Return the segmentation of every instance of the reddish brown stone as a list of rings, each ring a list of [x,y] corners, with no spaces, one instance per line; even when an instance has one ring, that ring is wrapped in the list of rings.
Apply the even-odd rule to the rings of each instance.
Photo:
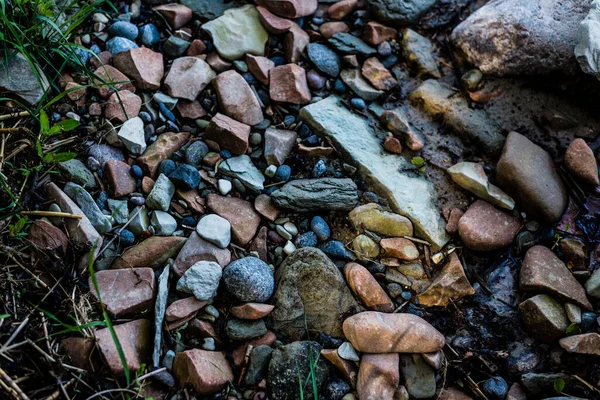
[[[358,1],[356,0],[342,0],[335,3],[330,6],[327,12],[331,20],[339,20],[343,19],[350,14],[356,9]]]
[[[329,147],[309,147],[299,143],[298,148],[299,153],[307,157],[327,157],[333,153],[333,148]]]
[[[415,151],[421,150],[423,147],[423,143],[419,137],[405,119],[405,118],[394,110],[385,110],[381,116],[381,121],[387,129],[391,131],[395,135],[400,136],[404,141],[406,145],[410,150]]]
[[[66,254],[69,242],[67,236],[63,231],[46,221],[42,220],[35,220],[30,227],[28,231],[27,239],[38,253],[52,258],[56,260],[62,259]]]
[[[371,57],[364,62],[361,73],[375,88],[386,91],[392,89],[397,85],[397,81],[387,69],[383,65],[376,57]]]
[[[142,90],[155,90],[159,88],[164,74],[164,66],[163,57],[161,53],[153,51],[145,47],[135,49],[131,49],[127,51],[118,53],[113,59],[113,63],[118,70],[133,80],[136,87]]]
[[[270,96],[272,100],[279,102],[287,102],[295,104],[305,104],[309,103],[312,97],[307,83],[305,70],[301,67],[295,64],[289,64],[273,68],[270,72]]]
[[[93,338],[72,337],[63,339],[60,343],[59,352],[65,354],[66,358],[65,362],[69,365],[88,371],[93,371],[94,367],[98,367],[101,365],[94,365],[96,360],[93,357],[93,352],[95,348],[95,342]]]
[[[227,249],[222,249],[203,239],[194,231],[190,236],[176,258],[173,265],[172,270],[176,277],[180,277],[193,265],[200,261],[210,261],[217,262],[223,268],[229,264],[231,260],[231,252]]]
[[[427,307],[432,306],[445,306],[449,303],[450,299],[455,300],[467,296],[473,295],[475,292],[466,276],[461,262],[454,251],[448,261],[426,290],[417,296],[420,304]]]
[[[314,14],[317,9],[318,4],[318,0],[256,0],[256,5],[264,7],[271,12],[281,17],[293,19]]]
[[[182,27],[192,20],[192,10],[184,5],[176,3],[170,3],[168,4],[164,4],[154,7],[153,6],[153,10],[158,12],[164,17],[171,27],[173,29],[178,29]]]
[[[200,192],[195,189],[189,191],[185,191],[178,189],[176,193],[188,206],[191,210],[193,212],[197,214],[204,214],[206,204],[206,200],[200,196]]]
[[[454,234],[458,232],[458,224],[464,213],[463,211],[457,208],[454,208],[450,210],[449,215],[447,220],[446,231],[450,234]]]
[[[182,118],[193,119],[197,119],[203,117],[207,115],[207,113],[198,101],[192,101],[192,102],[184,100],[180,100],[177,104],[177,109],[179,113]]]
[[[116,120],[120,122],[124,122],[131,118],[137,117],[141,108],[142,102],[141,98],[128,90],[122,90],[112,94],[106,104],[104,112],[107,119],[112,120]]]
[[[362,266],[356,263],[349,263],[344,266],[344,275],[350,287],[355,294],[363,303],[368,309],[385,312],[390,312],[394,311],[394,305],[392,301],[369,271]]]
[[[392,40],[396,38],[398,33],[396,29],[386,26],[374,21],[369,21],[363,31],[362,38],[368,43],[372,45],[378,45],[383,42]]]
[[[255,198],[254,206],[256,210],[264,217],[270,221],[275,221],[281,212],[281,210],[275,206],[271,199],[269,195],[265,194],[261,194]]]
[[[251,203],[241,199],[224,197],[214,194],[208,194],[207,199],[208,207],[214,211],[215,213],[229,221],[231,225],[232,235],[232,239],[234,243],[240,246],[246,246],[255,235],[261,220],[260,216],[256,212]]]
[[[240,319],[249,320],[257,320],[265,317],[274,309],[273,305],[257,303],[247,303],[232,307],[230,311],[233,316]]]
[[[310,39],[307,33],[295,23],[294,23],[287,33],[285,34],[283,42],[283,46],[285,58],[288,63],[296,63],[300,61],[302,57],[302,53],[310,41]]]
[[[152,335],[153,331],[152,324],[149,320],[136,320],[126,323],[114,326],[114,330],[121,346],[129,371],[138,371],[142,365],[148,362],[151,356],[152,348]],[[98,346],[102,356],[113,375],[120,377],[124,375],[124,369],[116,345],[109,328],[104,328],[95,332],[95,334]]]
[[[259,231],[248,247],[248,251],[258,253],[259,258],[263,261],[268,262],[267,240],[267,227],[263,227]]]
[[[87,88],[75,82],[69,82],[66,84],[65,91],[69,93],[67,93],[67,97],[72,101],[79,107],[84,106],[87,99]]]
[[[95,275],[99,291],[99,296],[96,291],[91,278],[89,280],[90,293],[97,300],[101,300],[108,312],[112,315],[119,317],[133,315],[152,308],[153,304],[155,283],[154,271],[150,268],[132,268],[130,269],[115,269],[98,271]]]
[[[393,137],[386,137],[384,140],[383,145],[384,149],[392,153],[399,154],[403,153],[402,152],[402,146],[399,140]]]
[[[100,104],[98,103],[93,103],[89,105],[88,109],[88,113],[92,116],[98,116],[102,115],[102,108]]]
[[[173,153],[181,148],[189,139],[190,134],[186,132],[177,133],[173,132],[168,132],[158,136],[157,140],[148,147],[142,156],[138,157],[137,162],[141,167],[146,175],[149,175],[152,179],[156,179],[159,165],[162,161],[171,157]]]
[[[96,69],[104,65],[109,65],[112,59],[112,55],[113,54],[108,51],[104,51],[100,53],[93,55],[90,59],[90,65]]]
[[[149,194],[153,188],[155,183],[155,181],[149,177],[148,176],[144,176],[142,179],[142,185],[141,183],[142,191],[145,194]]]
[[[321,355],[335,367],[339,371],[346,382],[351,385],[352,389],[356,387],[358,372],[356,366],[351,361],[343,359],[340,357],[336,349],[321,349]]]
[[[209,153],[203,158],[202,163],[205,165],[212,167],[216,166],[218,162],[222,159],[219,153],[216,153],[212,152],[210,153]]]
[[[215,72],[220,73],[224,72],[233,68],[233,64],[221,57],[215,51],[207,55],[206,61]]]
[[[357,384],[357,392],[360,400],[368,400],[395,399],[394,394],[399,384],[400,373],[399,368],[399,354],[364,354],[361,359],[358,375]]]
[[[284,164],[287,157],[290,153],[296,143],[297,135],[295,131],[271,128],[268,128],[264,135],[264,153],[265,161],[270,165],[280,166],[280,165]]]
[[[570,353],[585,354],[589,354],[598,357],[600,356],[600,335],[596,333],[588,333],[584,334],[575,335],[563,338],[559,340],[560,346]]]
[[[245,60],[249,70],[259,82],[265,85],[269,85],[269,71],[275,67],[275,63],[271,60],[265,57],[250,55],[252,54],[247,54]]]
[[[172,321],[171,322],[167,321],[165,325],[165,329],[170,332],[175,330],[181,327],[192,320],[196,317],[197,312],[193,312],[193,313],[184,318],[178,320]]]
[[[215,342],[219,343],[220,341],[219,335],[217,334],[216,330],[212,324],[206,321],[201,320],[197,319],[192,319],[187,330],[194,336],[196,336],[201,339],[207,338],[211,338],[215,339]]]
[[[264,345],[271,346],[275,341],[277,339],[275,334],[269,330],[265,335],[252,340],[240,346],[233,351],[232,356],[234,363],[235,367],[239,367],[242,365],[248,345],[252,345],[255,349],[257,346]]]
[[[165,312],[165,316],[166,320],[170,322],[185,318],[196,312],[209,303],[206,301],[201,301],[192,296],[190,297],[178,300],[175,301],[168,306]]]
[[[413,242],[407,239],[403,238],[395,237],[397,238],[388,238],[380,240],[380,245],[385,252],[386,257],[392,257],[397,258],[404,261],[411,261],[417,259],[419,256],[419,252]]]
[[[108,185],[114,197],[116,198],[126,196],[135,191],[137,186],[135,178],[131,174],[131,167],[127,164],[118,160],[108,160],[104,166],[104,175],[108,183]]]
[[[173,236],[167,237],[152,236],[127,250],[110,265],[112,269],[127,268],[149,267],[153,269],[157,269],[163,267],[168,259],[174,257],[184,245],[186,238]]]
[[[223,114],[217,113],[212,119],[205,131],[204,139],[212,140],[218,143],[221,147],[230,151],[231,153],[236,155],[245,154],[248,147],[248,141],[251,128],[250,126],[235,120]]]
[[[251,126],[260,124],[263,120],[263,116],[261,107],[256,96],[244,78],[234,70],[230,70],[219,74],[212,82],[215,89],[222,112],[226,115],[240,122]]]
[[[565,164],[567,169],[578,181],[587,186],[596,187],[600,185],[597,163],[594,153],[584,140],[580,138],[576,138],[568,147],[565,154]]]
[[[191,56],[198,56],[205,53],[205,52],[207,48],[205,44],[202,40],[198,39],[194,39],[191,43],[187,50],[187,51],[186,55]]]
[[[179,382],[182,388],[189,384],[200,394],[204,396],[214,394],[222,390],[227,383],[233,381],[234,377],[231,367],[227,361],[224,353],[195,349],[177,353],[173,365],[173,374]]]
[[[116,89],[118,91],[123,90],[127,90],[131,92],[135,92],[136,88],[130,81],[130,79],[117,69],[109,65],[105,65],[98,68],[94,71],[94,75],[96,76],[95,85],[101,85],[96,88],[100,97],[105,98],[109,97],[110,94],[114,92],[112,88]]]
[[[468,248],[478,251],[493,251],[510,245],[521,227],[521,223],[520,219],[498,209],[489,203],[482,200],[478,200],[472,204],[459,221],[458,228],[459,235]]]
[[[324,38],[327,39],[331,38],[334,35],[338,33],[349,32],[350,30],[349,26],[345,23],[340,21],[335,21],[333,22],[327,22],[323,24],[319,27],[319,31]]]
[[[285,33],[292,27],[294,23],[290,20],[279,17],[272,13],[264,7],[258,6],[256,8],[259,14],[259,18],[262,24],[266,30],[273,34],[277,35]]]

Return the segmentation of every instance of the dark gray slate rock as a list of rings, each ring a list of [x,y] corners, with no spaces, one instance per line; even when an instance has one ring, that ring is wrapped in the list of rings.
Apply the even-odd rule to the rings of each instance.
[[[276,206],[286,209],[290,209],[299,212],[328,211],[345,211],[350,210],[356,206],[358,202],[358,193],[356,184],[350,179],[346,178],[339,179],[331,178],[322,178],[318,179],[304,179],[292,181],[286,184],[278,190],[272,193],[271,197]]]
[[[7,59],[4,55],[4,51],[0,56],[0,92],[7,92],[16,96],[29,105],[36,105],[41,99],[50,86],[43,72],[38,67],[38,71],[34,71],[23,54],[14,52],[9,54]]]
[[[264,320],[241,320],[236,318],[232,318],[226,322],[226,333],[230,340],[237,341],[243,341],[253,339],[266,334],[267,330]]]
[[[322,72],[333,77],[337,77],[340,72],[340,60],[336,53],[335,53],[327,47],[318,43],[312,43],[308,45],[307,50],[308,56],[312,63]]]
[[[226,10],[237,7],[240,7],[244,4],[238,1],[216,0],[181,0],[180,3],[190,8],[195,15],[206,20],[212,20],[222,15]]]
[[[60,163],[57,165],[63,176],[69,180],[90,190],[95,189],[97,186],[93,173],[87,168],[83,162],[77,159],[74,159]]]
[[[271,347],[265,345],[261,345],[254,348],[251,352],[247,371],[244,377],[244,383],[249,386],[256,386],[262,379],[266,377],[273,350]]]
[[[437,0],[368,0],[369,7],[375,19],[386,22],[405,25],[417,22],[424,13],[435,4]]]
[[[361,39],[349,33],[342,32],[334,35],[328,40],[329,44],[333,47],[338,51],[345,54],[357,55],[366,56],[364,57],[371,56],[377,54],[377,50],[369,45]]]

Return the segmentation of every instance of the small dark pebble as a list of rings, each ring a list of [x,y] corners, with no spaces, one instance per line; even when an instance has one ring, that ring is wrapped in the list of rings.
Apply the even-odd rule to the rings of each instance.
[[[287,127],[291,125],[296,122],[296,118],[292,115],[288,115],[284,117],[284,121],[283,121],[285,126]]]
[[[168,109],[164,103],[159,103],[159,108],[161,112],[167,119],[171,121],[176,122],[176,119],[174,114]]]
[[[174,161],[170,159],[165,159],[167,160],[163,160],[159,165],[158,172],[160,175],[161,173],[167,176],[168,176],[173,172],[174,172],[177,167],[175,162]]]
[[[143,173],[142,168],[137,165],[135,165],[131,167],[131,175],[137,179],[141,179],[143,177]]]
[[[362,110],[366,109],[366,104],[364,100],[360,98],[352,98],[351,101],[351,105],[355,108],[359,110]]]
[[[379,54],[380,55],[384,57],[390,56],[392,53],[392,48],[389,42],[385,41],[378,45],[377,50]]]
[[[334,83],[333,90],[335,93],[340,94],[344,93],[346,91],[346,87],[342,81],[343,80],[337,79],[336,79]]]
[[[152,122],[152,118],[150,114],[149,113],[145,111],[141,111],[138,116],[142,119],[143,122],[148,123]]]
[[[336,240],[331,240],[318,246],[318,248],[324,252],[327,255],[331,257],[349,261],[355,260],[356,256],[351,252],[345,248],[344,243]]]
[[[275,174],[274,179],[275,181],[280,182],[286,182],[290,179],[291,175],[291,167],[287,165],[282,165],[280,166],[279,166]]]
[[[315,233],[317,238],[321,241],[325,241],[329,239],[331,235],[331,231],[329,226],[323,218],[319,216],[314,216],[311,221],[310,226],[311,230]]]
[[[482,390],[487,397],[491,400],[502,400],[505,398],[509,388],[507,382],[501,377],[497,376],[486,380],[482,386]]]
[[[226,160],[232,157],[232,154],[227,150],[221,150],[219,153],[222,159]]]
[[[105,191],[100,191],[95,201],[98,206],[101,210],[106,209],[107,204],[107,200],[109,199],[108,193]]]
[[[581,330],[585,333],[588,332],[595,330],[598,325],[597,319],[598,315],[597,314],[592,312],[587,311],[582,313],[582,321],[580,325]]]
[[[324,175],[327,170],[327,166],[323,160],[319,160],[315,165],[313,168],[312,174],[313,178],[319,178]]]
[[[166,125],[169,131],[178,133],[180,130],[177,124],[169,120],[169,121],[166,122]]]
[[[145,198],[141,196],[133,196],[135,197],[131,197],[129,201],[130,201],[131,205],[136,206],[140,206],[145,204]]]
[[[181,221],[181,225],[193,228],[195,228],[198,222],[197,221],[194,217],[190,216],[186,216],[188,217],[184,217]]]
[[[256,79],[250,72],[247,72],[242,75],[242,76],[246,81],[249,85],[256,86],[258,85],[258,81]]]
[[[126,229],[122,229],[119,235],[121,245],[126,246],[130,246],[134,244],[135,242],[135,238],[134,234],[130,231]]]
[[[392,54],[388,56],[382,60],[381,61],[382,64],[385,68],[390,69],[395,65],[398,63],[398,58],[397,56]]]
[[[316,135],[312,135],[302,140],[302,144],[303,144],[310,147],[314,147],[319,145],[319,137]]]
[[[286,61],[284,57],[279,56],[275,56],[271,58],[271,62],[272,60],[275,64],[275,66],[280,66],[286,64]]]
[[[369,192],[364,192],[363,197],[363,198],[366,202],[373,203],[378,203],[379,201],[378,195],[373,192],[367,191]]]
[[[167,371],[162,371],[162,372],[152,375],[152,380],[162,386],[167,388],[171,388],[175,387],[176,383],[176,382],[173,376]]]
[[[299,126],[297,130],[298,136],[302,139],[304,139],[312,135],[312,132],[309,126],[305,124],[303,124]]]
[[[170,175],[168,175],[169,178],[177,188],[185,190],[189,190],[198,188],[201,178],[198,170],[190,165],[186,164],[182,164],[175,169]]]
[[[286,242],[286,240],[277,233],[274,231],[269,231],[267,235],[269,241],[273,242],[277,244],[285,244]]]
[[[317,235],[313,232],[311,231],[300,234],[296,239],[295,244],[297,248],[312,247],[316,247],[316,246],[318,242]]]
[[[345,395],[351,391],[351,388],[349,384],[339,379],[331,379],[327,384],[323,393],[323,399],[330,400],[341,400]]]

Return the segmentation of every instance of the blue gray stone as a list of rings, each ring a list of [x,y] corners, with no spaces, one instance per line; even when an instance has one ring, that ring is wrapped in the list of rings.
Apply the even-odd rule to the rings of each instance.
[[[332,77],[336,77],[339,75],[341,66],[340,64],[340,60],[336,53],[334,52],[326,46],[318,43],[312,43],[308,45],[307,50],[308,56],[310,60],[316,67],[320,71]]]
[[[121,37],[114,37],[106,43],[106,48],[113,56],[121,52],[124,52],[133,49],[140,48],[134,42],[128,39]]]
[[[264,302],[270,298],[274,290],[274,279],[272,270],[267,264],[258,258],[250,257],[245,257],[234,261],[227,266],[223,272],[223,277],[225,286],[228,291],[239,300],[245,302]]]
[[[139,32],[137,26],[129,22],[123,21],[117,21],[109,27],[107,31],[110,36],[115,37],[120,37],[128,39],[132,41],[138,37]]]
[[[112,226],[106,215],[104,215],[92,197],[84,188],[72,182],[68,182],[65,186],[64,191],[81,209],[84,214],[98,233],[103,234],[110,230]]]
[[[201,177],[197,169],[187,164],[181,164],[172,173],[168,175],[169,178],[177,188],[185,190],[197,189],[200,183]]]
[[[150,208],[164,211],[168,211],[170,204],[172,198],[175,192],[175,187],[168,177],[163,174],[160,174],[154,185],[152,190],[146,199],[146,203]]]

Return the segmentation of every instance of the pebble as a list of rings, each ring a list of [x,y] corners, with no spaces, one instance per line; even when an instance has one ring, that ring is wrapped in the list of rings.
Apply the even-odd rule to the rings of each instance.
[[[280,236],[286,240],[290,240],[292,239],[292,235],[282,226],[281,225],[277,225],[275,229],[276,229],[276,231]]]
[[[319,245],[318,248],[326,254],[331,257],[349,261],[353,261],[356,257],[350,250],[346,249],[344,243],[336,240],[331,240]]]
[[[208,300],[216,295],[216,293],[222,274],[222,269],[220,265],[212,261],[200,261],[190,267],[178,281],[177,284],[176,289],[181,292],[193,294],[198,300]]]
[[[295,244],[297,248],[312,247],[316,247],[318,243],[317,236],[314,232],[310,231],[312,232],[306,232],[299,235],[296,239]]]
[[[290,241],[288,241],[283,248],[283,252],[288,255],[289,255],[295,252],[296,250],[296,246]]]
[[[307,53],[310,60],[316,67],[320,71],[334,78],[339,75],[341,66],[340,64],[340,60],[336,53],[334,52],[326,46],[318,43],[312,43],[307,46]]]
[[[177,221],[169,214],[163,211],[157,210],[153,212],[151,219],[151,225],[154,229],[156,235],[161,236],[169,236],[173,234],[177,228]]]
[[[285,222],[283,226],[285,230],[291,234],[292,236],[296,236],[298,234],[298,230],[296,226],[291,222]]]
[[[143,172],[141,168],[137,165],[133,165],[130,171],[132,176],[137,179],[141,179],[143,176]]]
[[[120,37],[128,39],[132,41],[136,39],[138,35],[138,30],[137,26],[129,22],[122,21],[118,21],[111,25],[107,31],[111,36],[116,37]]]
[[[327,170],[327,166],[323,160],[319,160],[315,165],[313,168],[312,173],[312,177],[315,178],[319,178],[323,176]]]
[[[245,302],[264,302],[270,298],[274,290],[274,279],[272,270],[266,263],[257,258],[251,257],[245,257],[234,261],[227,266],[223,271],[223,279],[226,289],[239,300]]]
[[[351,101],[351,105],[355,108],[359,110],[365,110],[366,108],[366,104],[364,100],[360,98],[352,98]]]
[[[142,43],[146,46],[151,47],[155,44],[160,40],[160,34],[158,30],[154,24],[147,24],[140,27],[140,32]]]
[[[218,187],[219,191],[222,195],[226,195],[230,193],[232,189],[232,184],[230,181],[223,179],[219,179],[218,182]]]
[[[328,240],[331,236],[331,231],[329,226],[323,218],[319,216],[316,216],[312,218],[310,225],[311,229],[315,234],[320,241],[324,241]]]
[[[287,165],[282,165],[278,167],[274,176],[274,179],[279,182],[286,182],[290,180],[291,176],[291,167]]]
[[[209,214],[200,219],[196,227],[196,231],[200,237],[224,249],[228,246],[231,240],[231,225],[226,219],[214,214]]]
[[[483,383],[482,388],[483,393],[491,400],[504,400],[509,389],[507,382],[500,376],[496,376],[488,379]]]
[[[146,203],[150,208],[164,211],[168,211],[170,204],[172,198],[175,192],[175,187],[168,177],[167,178],[164,174],[160,174],[153,187],[152,190],[146,199]]]
[[[265,176],[270,177],[270,178],[274,177],[277,171],[277,166],[273,165],[269,165],[265,170],[264,172]]]
[[[230,340],[237,341],[243,341],[253,339],[264,335],[267,333],[267,329],[264,320],[243,320],[235,318],[231,318],[226,322],[225,331]]]
[[[139,47],[135,43],[130,40],[126,38],[120,37],[114,37],[106,43],[106,48],[113,56],[121,52],[127,51],[131,49],[136,49]]]
[[[177,167],[176,163],[172,160],[168,159],[161,161],[158,168],[158,174],[164,174],[165,176],[169,176],[170,174],[174,172]]]
[[[182,164],[177,167],[172,173],[168,175],[169,179],[172,181],[176,188],[184,190],[190,190],[198,188],[201,180],[201,176],[197,169],[187,164]]]

